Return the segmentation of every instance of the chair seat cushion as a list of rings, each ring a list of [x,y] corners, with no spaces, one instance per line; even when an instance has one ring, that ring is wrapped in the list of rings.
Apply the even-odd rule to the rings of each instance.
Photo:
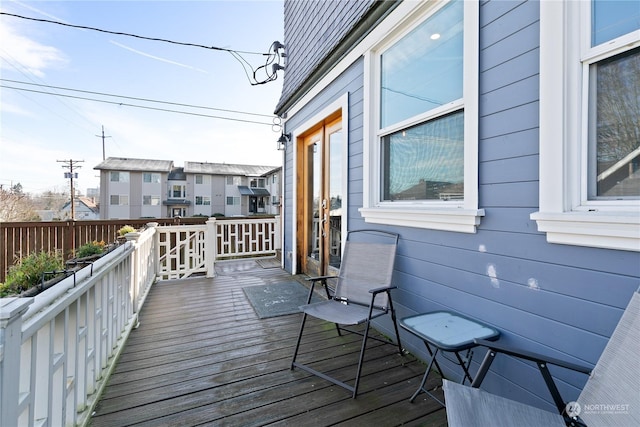
[[[362,323],[367,320],[369,308],[358,304],[347,304],[333,300],[329,300],[307,305],[300,306],[300,310],[309,315],[318,318],[343,325],[354,325]],[[381,310],[373,309],[372,318],[386,313]]]

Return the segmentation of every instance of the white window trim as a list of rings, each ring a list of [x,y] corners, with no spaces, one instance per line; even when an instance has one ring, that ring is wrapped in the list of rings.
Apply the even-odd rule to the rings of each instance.
[[[383,47],[381,42],[364,53],[365,66],[364,87],[370,90],[365,99],[365,115],[363,161],[364,182],[363,193],[363,206],[359,211],[367,223],[404,226],[469,233],[475,233],[485,210],[478,208],[478,124],[479,36],[479,2],[464,1],[464,86],[463,90],[464,110],[464,200],[447,202],[381,202],[380,197],[380,143],[377,136],[379,95],[378,84],[378,68],[375,63],[379,57],[377,53]],[[401,32],[405,34],[434,10],[432,2],[425,2],[407,19],[398,19],[394,28],[385,35],[380,33],[379,39],[387,38],[382,42],[388,45],[392,36],[396,41]]]
[[[575,31],[585,19],[584,8],[590,2],[567,2],[541,1],[540,6],[540,146],[539,211],[531,214],[530,218],[537,222],[538,230],[546,233],[547,242],[554,243],[635,251],[640,251],[640,203],[634,202],[619,203],[586,201],[584,184],[586,175],[584,165],[586,153],[581,142],[586,136],[581,115],[583,108],[580,102],[583,89],[581,82],[584,77],[580,60],[586,46],[577,47],[580,42],[580,35]],[[621,51],[632,44],[640,45],[640,40],[624,37],[609,42],[619,44]]]

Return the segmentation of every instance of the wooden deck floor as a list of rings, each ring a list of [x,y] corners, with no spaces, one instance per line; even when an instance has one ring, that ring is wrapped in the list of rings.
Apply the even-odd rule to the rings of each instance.
[[[263,268],[254,261],[218,263],[216,278],[164,282],[154,285],[140,314],[140,326],[132,332],[91,421],[93,427],[134,425],[145,426],[175,425],[256,426],[262,425],[307,426],[349,425],[354,426],[446,426],[445,410],[423,393],[411,404],[408,400],[420,382],[425,366],[410,355],[402,357],[395,352],[396,347],[371,340],[367,351],[358,398],[352,399],[348,391],[298,369],[291,371],[290,364],[301,317],[301,313],[259,320],[241,287],[293,280],[291,275],[277,268]],[[351,333],[339,338],[331,325],[314,321],[307,327],[299,361],[323,359],[317,366],[345,380],[354,376],[360,337]]]

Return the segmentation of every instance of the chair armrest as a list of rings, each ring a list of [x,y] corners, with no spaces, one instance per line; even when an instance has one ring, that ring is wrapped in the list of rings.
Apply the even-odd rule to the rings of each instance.
[[[312,282],[324,280],[329,279],[338,278],[338,276],[331,275],[329,276],[322,276],[312,277],[306,278],[307,281],[311,281]]]
[[[396,289],[398,287],[396,286],[384,286],[386,287],[382,287],[371,289],[367,292],[374,294],[377,294],[383,292],[388,291],[392,289]]]
[[[499,353],[534,362],[537,366],[552,397],[559,414],[563,414],[566,406],[566,403],[562,397],[548,368],[550,364],[586,374],[590,374],[592,369],[588,367],[549,357],[529,351],[513,348],[497,341],[491,341],[476,339],[475,344],[484,346],[489,349],[486,354],[470,387],[479,388],[498,352]],[[567,421],[570,418],[565,417]]]
[[[321,282],[324,287],[325,292],[328,300],[333,298],[330,292],[326,279],[331,279],[339,277],[337,276],[319,276],[315,277],[311,277],[306,279],[306,280],[311,282],[310,290],[308,295],[307,304],[310,304],[315,286],[316,283]]]
[[[506,345],[497,341],[491,341],[479,339],[475,339],[474,342],[478,345],[486,347],[496,352],[531,361],[538,363],[545,363],[550,364],[589,375],[593,369],[585,365],[581,365],[550,357],[540,354]]]

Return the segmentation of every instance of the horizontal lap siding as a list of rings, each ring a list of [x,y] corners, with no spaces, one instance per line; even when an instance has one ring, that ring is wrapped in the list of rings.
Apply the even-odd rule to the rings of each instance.
[[[358,62],[286,124],[291,129],[345,91],[350,91],[349,139],[349,190],[348,211],[349,229],[374,227],[398,232],[401,236],[396,261],[394,301],[400,317],[441,309],[453,310],[489,323],[502,331],[504,340],[529,349],[572,360],[595,364],[640,279],[638,253],[548,243],[529,216],[538,210],[539,192],[539,2],[486,1],[480,7],[479,192],[479,205],[486,212],[476,234],[458,233],[402,227],[378,226],[364,222],[358,211],[363,201],[363,169],[362,62]],[[514,359],[499,356],[484,386],[491,391],[552,409],[549,395],[539,374],[530,366]],[[587,378],[578,374],[555,371],[561,389],[569,399],[576,397]],[[403,344],[412,352],[426,359],[426,350],[421,340],[402,332]],[[387,319],[376,325],[385,333],[393,331]],[[442,365],[448,375],[459,370],[446,362]],[[476,350],[476,366],[484,351]],[[288,167],[288,183],[294,180]]]
[[[479,132],[479,205],[486,213],[475,235],[424,230],[400,229],[401,237],[395,279],[400,288],[396,298],[402,316],[428,311],[445,309],[457,311],[492,324],[503,332],[505,341],[560,357],[595,364],[634,290],[638,287],[640,272],[637,253],[561,245],[549,244],[528,215],[538,210],[539,43],[538,2],[489,1],[481,5]],[[513,359],[498,358],[485,385],[488,390],[550,408],[548,393],[540,376],[529,366]],[[556,372],[568,397],[575,397],[587,378],[572,373]],[[426,356],[423,344],[412,337],[407,337],[408,346]],[[458,372],[449,365],[449,373]]]

